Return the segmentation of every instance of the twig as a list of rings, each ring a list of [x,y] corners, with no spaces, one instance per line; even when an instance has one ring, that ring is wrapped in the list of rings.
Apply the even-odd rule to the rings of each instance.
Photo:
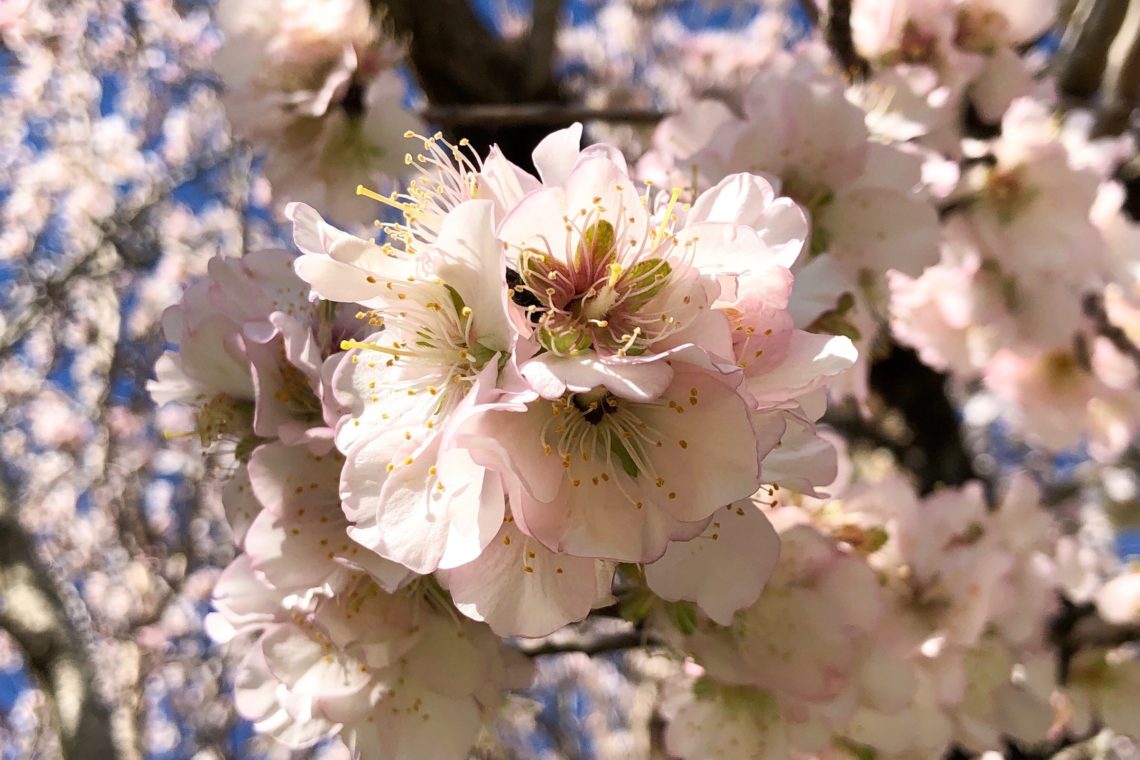
[[[62,273],[33,284],[38,294],[22,309],[19,317],[11,322],[0,337],[0,357],[5,354],[43,319],[49,306],[61,296],[65,295],[71,284],[81,277],[92,276],[92,269],[101,264],[105,264],[108,271],[100,273],[108,275],[120,258],[112,244],[115,236],[132,225],[147,212],[168,198],[180,187],[228,161],[245,147],[237,143],[205,160],[198,162],[188,171],[174,178],[141,204],[123,210],[105,222],[100,239],[67,270]]]
[[[669,116],[671,112],[641,109],[606,108],[600,109],[564,105],[559,103],[540,103],[447,106],[439,105],[426,107],[420,114],[426,121],[442,125],[462,124],[478,124],[485,127],[495,128],[516,125],[545,125],[569,123],[576,121],[596,121],[653,124]]]
[[[592,656],[598,654],[650,646],[666,646],[665,642],[653,634],[632,627],[622,630],[602,632],[598,631],[585,632],[568,629],[542,639],[519,639],[514,642],[514,646],[525,655],[533,657],[579,652]]]
[[[1110,322],[1101,296],[1097,294],[1091,294],[1086,296],[1082,304],[1085,315],[1092,321],[1096,334],[1104,337],[1120,352],[1140,368],[1140,348],[1130,340],[1124,330]]]

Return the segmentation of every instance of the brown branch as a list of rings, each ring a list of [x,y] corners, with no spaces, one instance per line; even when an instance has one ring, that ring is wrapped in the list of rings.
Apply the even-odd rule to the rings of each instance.
[[[45,568],[35,554],[33,540],[9,511],[4,493],[0,496],[0,545],[0,626],[11,635],[23,651],[28,669],[40,684],[52,705],[64,758],[68,760],[112,760],[119,756],[112,734],[110,710],[99,700],[93,685],[93,672],[78,633],[67,616],[64,603]]]
[[[853,39],[850,20],[851,10],[851,0],[829,0],[824,29],[824,34],[826,42],[849,81],[863,81],[870,72],[869,63],[856,50]]]
[[[1092,131],[1093,136],[1114,135],[1122,134],[1129,126],[1132,114],[1140,97],[1140,2],[1130,2],[1115,39],[1108,50],[1106,67],[1103,84],[1103,101]]]
[[[535,6],[531,33],[518,40],[503,40],[477,17],[468,0],[374,0],[375,5],[383,7],[397,36],[408,39],[410,62],[423,91],[433,106],[467,107],[455,111],[456,117],[440,120],[451,139],[467,137],[479,152],[483,152],[496,143],[509,159],[528,167],[532,148],[554,127],[567,126],[570,122],[521,123],[504,121],[485,123],[458,114],[473,106],[542,102],[564,102],[554,71],[554,45],[561,5],[555,0],[540,0]]]
[[[556,50],[556,38],[562,11],[562,0],[534,0],[530,29],[524,43],[525,49],[525,58],[538,64],[525,69],[524,90],[538,92],[545,88],[547,79],[552,79],[553,75],[552,66]]]
[[[820,27],[820,13],[819,8],[815,0],[799,0],[799,5],[806,17],[810,25],[815,28]]]
[[[1131,341],[1124,330],[1110,322],[1105,308],[1102,295],[1091,294],[1085,297],[1082,305],[1085,316],[1091,321],[1096,334],[1104,337],[1122,354],[1131,360],[1140,369],[1140,348]]]
[[[608,652],[627,650],[649,646],[665,646],[665,642],[658,637],[635,629],[601,633],[562,633],[542,639],[529,640],[523,639],[517,640],[514,645],[521,652],[530,657],[535,657],[580,652],[591,656]]]
[[[1065,96],[1081,99],[1091,97],[1100,87],[1107,60],[1110,43],[1117,33],[1125,14],[1127,4],[1116,0],[1080,0],[1065,30],[1059,50],[1053,64],[1057,77],[1058,88]]]
[[[578,121],[601,121],[619,123],[654,124],[669,116],[670,112],[640,109],[604,108],[599,109],[566,105],[555,103],[527,103],[482,105],[430,106],[419,113],[425,121],[442,125],[465,124],[476,124],[489,128],[498,128],[516,125],[561,125]]]

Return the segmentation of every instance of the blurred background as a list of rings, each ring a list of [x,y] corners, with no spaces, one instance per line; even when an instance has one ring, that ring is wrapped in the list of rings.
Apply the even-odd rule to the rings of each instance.
[[[110,740],[127,759],[332,757],[331,749],[292,754],[257,738],[232,709],[227,655],[202,630],[212,584],[235,553],[219,499],[221,466],[202,456],[187,412],[154,409],[144,385],[162,348],[161,315],[214,254],[288,245],[262,151],[231,130],[215,65],[224,40],[211,0],[0,0],[0,569],[6,579],[0,606],[0,758],[108,757]],[[422,2],[431,14],[397,1],[388,8],[396,37],[417,31],[406,62],[395,67],[406,87],[398,100],[453,134],[469,136],[480,150],[494,141],[523,166],[537,137],[574,119],[467,118],[468,106],[539,102],[614,111],[615,117],[590,122],[591,134],[638,153],[657,118],[684,99],[739,83],[772,53],[802,37],[814,22],[812,10],[797,3],[627,0],[529,4],[507,0]],[[919,426],[886,442],[898,457],[917,456],[929,479],[950,482],[1024,464],[1038,473],[1082,530],[1121,558],[1140,553],[1135,456],[1114,467],[1091,467],[1082,450],[1050,457],[1010,441],[986,397],[955,388],[966,416],[953,417],[942,378],[900,351],[879,362],[874,382],[886,393],[894,376],[918,383]],[[664,665],[643,652],[540,656],[537,685],[507,709],[478,756],[499,758],[617,758],[649,756],[655,675]],[[1062,37],[1056,31],[1034,43],[1041,56],[1050,56]],[[349,195],[359,180],[345,176],[342,190]],[[424,26],[432,14],[453,23]],[[454,67],[469,67],[471,76],[458,80]],[[475,14],[480,27],[464,25],[465,13]]]

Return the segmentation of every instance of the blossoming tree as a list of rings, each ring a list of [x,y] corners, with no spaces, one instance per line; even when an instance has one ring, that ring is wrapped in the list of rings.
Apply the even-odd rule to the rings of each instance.
[[[586,9],[538,0],[524,17],[502,6],[490,27],[465,0],[414,3],[317,0],[56,4],[32,1],[0,4],[0,30],[13,80],[4,100],[13,178],[1,196],[3,275],[4,488],[0,505],[0,654],[28,680],[1,733],[19,756],[204,758],[249,754],[235,726],[251,727],[267,753],[376,760],[481,756],[747,758],[1118,757],[1140,738],[1140,574],[1113,542],[1137,515],[1140,414],[1140,180],[1130,119],[1140,93],[1140,5],[1088,0],[1063,9],[1053,0],[839,0],[736,8],[715,29],[688,29],[669,5],[616,2]],[[587,693],[595,715],[563,726],[546,709],[568,694]]]

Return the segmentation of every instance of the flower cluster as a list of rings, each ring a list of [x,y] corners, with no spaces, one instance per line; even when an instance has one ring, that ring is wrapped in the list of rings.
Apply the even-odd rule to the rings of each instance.
[[[217,586],[212,632],[220,640],[255,632],[259,637],[240,669],[238,706],[260,728],[297,747],[335,732],[369,757],[394,757],[430,739],[435,730],[392,728],[390,716],[440,715],[457,726],[454,752],[441,742],[434,756],[459,756],[502,688],[523,685],[493,636],[544,636],[608,603],[616,565],[641,565],[655,594],[697,605],[722,621],[756,600],[776,561],[777,536],[751,497],[783,485],[810,492],[835,477],[835,452],[814,430],[822,387],[856,360],[850,339],[798,330],[790,314],[794,264],[808,233],[803,212],[758,175],[732,174],[690,203],[671,193],[639,192],[620,154],[605,145],[580,150],[578,126],[548,136],[535,152],[536,178],[493,152],[484,160],[436,137],[422,138],[421,177],[403,193],[372,196],[402,213],[375,243],[336,229],[305,204],[287,207],[301,257],[276,249],[216,260],[162,320],[171,349],[157,362],[154,399],[193,406],[199,440],[235,461],[224,495],[227,514],[243,550]],[[466,687],[438,681],[445,668],[471,674]],[[443,645],[455,656],[435,662]]]
[[[1136,733],[1135,717],[1121,708],[1138,687],[1134,661],[1126,650],[1087,650],[1074,664],[1078,669],[1062,689],[1046,632],[1057,603],[1056,524],[1042,506],[1039,489],[1024,475],[1013,478],[1001,502],[990,509],[978,482],[939,491],[921,500],[900,473],[841,487],[840,498],[824,500],[800,497],[782,500],[769,514],[779,533],[782,554],[759,600],[725,619],[699,613],[680,627],[665,608],[656,614],[657,625],[694,660],[665,686],[661,709],[669,720],[665,745],[681,758],[708,756],[711,747],[726,758],[837,757],[871,751],[882,757],[940,757],[953,745],[973,752],[1000,751],[1007,740],[1034,747],[1063,731],[1084,732],[1093,718],[1123,733]],[[1098,600],[1119,614],[1135,603],[1134,576],[1125,575],[1105,586]]]
[[[503,692],[526,687],[532,670],[519,653],[573,625],[613,614],[672,657],[657,676],[665,749],[677,758],[926,758],[1055,745],[1102,726],[1127,736],[1140,733],[1129,705],[1140,693],[1140,661],[1120,633],[1140,624],[1140,574],[1119,568],[1042,479],[982,457],[938,483],[935,451],[915,450],[924,404],[883,379],[897,365],[923,374],[934,402],[964,402],[964,417],[1053,452],[1082,446],[1101,463],[1123,456],[1140,426],[1140,247],[1120,169],[1137,148],[1057,97],[1027,50],[1056,12],[1052,1],[931,0],[851,3],[849,48],[812,38],[780,51],[781,26],[762,16],[747,25],[752,47],[688,38],[631,5],[613,4],[601,16],[620,22],[608,38],[567,30],[563,48],[603,59],[590,102],[653,102],[624,96],[646,66],[638,41],[680,51],[647,87],[667,90],[665,70],[684,72],[645,153],[584,142],[581,124],[549,134],[536,145],[531,173],[502,152],[420,134],[392,98],[378,105],[396,58],[362,2],[287,3],[269,24],[244,4],[219,7],[231,121],[262,149],[297,248],[215,258],[162,321],[169,349],[158,362],[152,397],[189,407],[191,433],[223,463],[225,512],[242,551],[219,578],[207,627],[217,642],[238,642],[237,707],[259,730],[297,748],[337,735],[359,758],[462,757],[499,710]],[[850,458],[820,424],[830,400],[854,400],[831,420],[853,436]],[[376,216],[374,239],[337,225]],[[416,148],[390,163],[397,132]],[[885,465],[865,443],[899,454]]]
[[[370,205],[355,196],[342,179],[347,174],[376,185],[393,186],[405,173],[402,135],[406,130],[420,128],[420,121],[403,107],[405,84],[395,68],[403,53],[398,45],[385,37],[366,0],[274,1],[221,0],[216,16],[223,39],[213,62],[226,88],[224,99],[227,113],[236,133],[266,155],[264,171],[280,199],[302,200],[319,206],[344,223],[361,224],[370,220]]]

